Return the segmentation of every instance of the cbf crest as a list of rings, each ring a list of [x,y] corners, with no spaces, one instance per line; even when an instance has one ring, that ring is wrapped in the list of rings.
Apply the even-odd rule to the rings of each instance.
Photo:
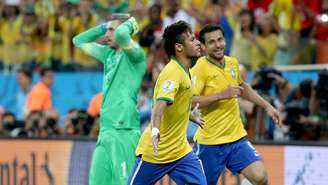
[[[236,77],[236,71],[234,69],[230,69],[230,73],[231,77],[235,79]]]

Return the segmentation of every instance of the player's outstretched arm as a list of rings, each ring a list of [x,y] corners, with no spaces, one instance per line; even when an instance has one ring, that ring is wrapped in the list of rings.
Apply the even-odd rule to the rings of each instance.
[[[130,59],[130,60],[134,62],[138,62],[145,61],[145,55],[144,51],[137,42],[136,42],[130,37],[133,35],[137,33],[138,31],[138,25],[134,17],[132,17],[120,24],[115,31],[115,38],[116,42],[119,46],[127,55]]]
[[[154,155],[158,155],[158,144],[160,137],[160,132],[159,132],[161,121],[162,116],[165,109],[167,105],[167,102],[162,100],[157,100],[155,104],[152,112],[151,121],[151,132],[153,149]]]
[[[270,115],[274,122],[280,126],[281,126],[282,122],[282,119],[280,113],[268,102],[259,95],[258,95],[256,91],[251,88],[250,86],[245,83],[243,83],[242,86],[244,89],[242,92],[241,96],[246,99],[256,104],[266,110],[269,115]]]
[[[107,52],[111,50],[108,46],[96,43],[96,40],[102,36],[106,33],[106,25],[109,23],[104,23],[104,24],[93,27],[84,32],[81,33],[75,36],[72,41],[73,41],[74,46],[80,48],[82,51],[98,60],[98,61],[102,62],[107,59],[106,58],[108,53]]]

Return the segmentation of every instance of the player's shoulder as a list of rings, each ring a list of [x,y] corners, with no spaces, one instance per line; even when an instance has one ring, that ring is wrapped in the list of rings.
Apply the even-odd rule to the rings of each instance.
[[[237,59],[237,58],[229,56],[224,56],[226,62],[229,63],[235,64],[239,64],[239,63]]]
[[[161,72],[162,73],[172,73],[172,74],[176,72],[177,70],[178,72],[178,69],[174,62],[173,61],[169,61],[164,67]]]
[[[192,73],[193,72],[201,70],[205,70],[205,69],[208,64],[208,62],[205,56],[198,58],[195,64],[191,69]]]
[[[202,66],[206,65],[208,61],[207,62],[206,56],[201,56],[203,57],[198,58],[196,63],[194,67]]]
[[[172,61],[170,61],[166,64],[162,70],[159,75],[159,78],[163,77],[167,77],[167,76],[171,77],[175,77],[180,75],[181,74],[181,70],[177,63],[175,62],[171,60]]]
[[[238,58],[233,57],[225,56],[226,66],[231,68],[238,69],[239,67],[239,63],[237,59]]]
[[[229,56],[226,56],[225,54],[224,58],[226,62],[231,63],[238,64],[239,63],[237,58]]]

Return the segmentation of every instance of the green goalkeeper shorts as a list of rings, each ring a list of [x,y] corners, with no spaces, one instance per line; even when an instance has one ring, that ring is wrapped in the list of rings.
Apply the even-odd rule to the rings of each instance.
[[[135,162],[135,150],[137,146],[140,135],[140,131],[134,130],[108,130],[100,133],[97,143],[93,156],[90,172],[89,181],[89,185],[126,185],[130,172]]]

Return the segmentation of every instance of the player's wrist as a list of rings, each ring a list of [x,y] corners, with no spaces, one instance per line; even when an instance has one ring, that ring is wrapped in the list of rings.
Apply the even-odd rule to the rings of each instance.
[[[216,100],[220,100],[224,99],[224,94],[222,93],[217,93],[216,96]]]
[[[130,17],[127,21],[129,22],[132,28],[132,32],[131,35],[135,35],[139,30],[139,27],[137,22],[135,18],[134,17]]]
[[[152,138],[154,136],[160,135],[159,134],[159,129],[157,128],[152,128],[151,133]]]
[[[110,27],[111,21],[108,21],[108,22],[101,24],[101,29],[103,33],[106,33],[109,27]]]

